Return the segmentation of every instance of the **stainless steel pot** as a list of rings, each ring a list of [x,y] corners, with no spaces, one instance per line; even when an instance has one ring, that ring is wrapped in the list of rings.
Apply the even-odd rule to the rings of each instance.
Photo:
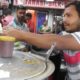
[[[0,36],[0,57],[6,57],[4,58],[11,57],[12,57],[14,46],[14,44],[15,38],[7,36]]]

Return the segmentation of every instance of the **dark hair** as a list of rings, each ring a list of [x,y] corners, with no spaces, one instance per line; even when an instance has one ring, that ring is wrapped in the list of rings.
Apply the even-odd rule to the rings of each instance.
[[[10,15],[12,14],[12,13],[11,9],[5,9],[7,10],[3,10],[3,15],[7,15],[5,16]]]
[[[78,11],[79,18],[80,16],[80,1],[73,1],[69,3],[64,7],[66,8],[72,5],[75,6],[77,13]]]
[[[27,14],[26,12],[26,17],[32,18],[32,14],[28,12]]]
[[[18,5],[17,8],[17,10],[21,9],[22,10],[26,10],[26,7],[21,5]]]

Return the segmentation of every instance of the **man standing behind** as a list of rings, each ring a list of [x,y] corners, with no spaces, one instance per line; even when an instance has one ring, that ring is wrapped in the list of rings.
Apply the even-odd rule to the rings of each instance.
[[[2,26],[5,27],[10,24],[11,21],[13,21],[14,17],[12,14],[12,12],[9,8],[7,11],[6,9],[4,16],[3,14],[2,22]]]
[[[35,26],[33,21],[32,20],[32,14],[29,12],[27,12],[25,18],[26,19],[25,22],[27,25],[31,33],[32,32],[36,32]]]
[[[26,8],[26,7],[19,5],[21,6],[17,6],[16,12],[14,18],[12,22],[10,22],[9,26],[11,26],[17,29],[22,30],[26,32],[30,31],[29,30],[28,25],[27,27],[27,23],[26,25],[24,21],[25,20]],[[24,50],[22,51],[27,50],[28,52],[30,45],[26,43],[21,41],[17,41],[16,43],[15,41],[15,47],[19,49],[21,48],[21,50]],[[16,47],[17,46],[19,47]],[[24,47],[22,47],[22,46],[23,46]]]
[[[15,28],[26,31],[29,31],[29,29],[25,23],[24,23],[26,11],[26,7],[19,5],[21,6],[17,6],[16,14],[15,15],[14,19],[9,25],[13,26]]]

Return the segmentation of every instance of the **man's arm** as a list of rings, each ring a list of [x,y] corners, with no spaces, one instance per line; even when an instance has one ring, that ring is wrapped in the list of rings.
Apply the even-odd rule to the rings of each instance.
[[[16,37],[18,40],[21,40],[29,43],[38,47],[43,48],[50,48],[53,43],[56,43],[56,48],[62,50],[68,49],[73,50],[80,50],[80,45],[72,35],[60,36],[61,35],[51,34],[37,34],[29,32],[25,32],[14,29],[9,29],[11,30],[7,30],[6,34],[7,32],[8,35]]]
[[[34,45],[38,47],[45,48],[50,48],[53,43],[56,43],[56,48],[62,50],[66,49],[75,50],[80,50],[80,44],[76,41],[74,37],[70,35],[65,36],[61,36],[54,34],[41,34],[43,35],[37,34],[27,33],[27,35],[23,37],[25,38],[23,40],[27,41],[29,43]]]

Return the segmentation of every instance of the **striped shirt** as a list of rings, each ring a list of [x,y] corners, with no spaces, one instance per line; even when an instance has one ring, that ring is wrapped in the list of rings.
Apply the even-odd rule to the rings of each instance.
[[[68,73],[67,80],[80,80],[80,50],[78,51],[64,50],[64,58],[66,62],[67,69]],[[80,32],[74,32],[76,33],[71,33],[71,34],[76,40],[80,45]]]

